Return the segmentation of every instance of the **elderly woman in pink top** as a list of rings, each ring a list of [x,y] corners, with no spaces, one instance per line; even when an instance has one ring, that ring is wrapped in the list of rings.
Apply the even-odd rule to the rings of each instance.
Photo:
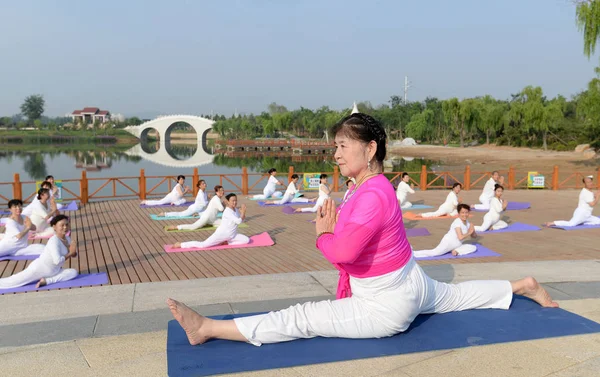
[[[440,283],[428,277],[414,260],[404,227],[394,188],[381,172],[386,152],[386,135],[382,126],[373,118],[365,114],[355,113],[341,120],[333,129],[336,147],[335,159],[343,176],[354,178],[356,183],[338,209],[333,200],[328,199],[318,213],[316,227],[317,235],[316,246],[340,272],[337,294],[337,299],[296,305],[284,310],[230,320],[214,320],[203,317],[183,304],[171,299],[166,300],[170,310],[186,332],[190,343],[195,346],[213,338],[241,341],[257,345],[314,337],[375,338],[392,336],[407,329],[416,316],[422,313],[435,313],[486,308],[509,309],[513,294],[525,295],[546,307],[558,307],[536,280],[530,277],[516,281],[474,281],[455,284]]]

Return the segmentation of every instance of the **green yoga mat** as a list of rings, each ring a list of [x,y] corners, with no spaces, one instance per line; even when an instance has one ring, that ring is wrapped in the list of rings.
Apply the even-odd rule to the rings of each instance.
[[[193,230],[166,230],[166,227],[164,228],[165,230],[166,231],[170,233],[173,232],[191,232],[200,231],[211,230],[215,230],[218,228],[217,227],[213,225],[214,226],[207,226]],[[238,228],[245,228],[249,227],[247,224],[243,223],[239,225],[238,224]]]

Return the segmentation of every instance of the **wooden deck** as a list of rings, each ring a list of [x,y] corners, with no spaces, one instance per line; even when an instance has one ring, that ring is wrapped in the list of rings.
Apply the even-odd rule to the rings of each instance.
[[[281,212],[281,207],[261,208],[257,203],[240,198],[248,207],[248,227],[239,230],[247,236],[267,231],[276,242],[273,247],[165,254],[163,245],[182,241],[206,239],[212,232],[167,233],[162,229],[166,225],[182,223],[186,221],[152,221],[149,214],[162,212],[165,208],[140,209],[138,199],[89,203],[78,211],[68,213],[72,219],[72,231],[79,245],[79,256],[68,262],[69,267],[77,268],[81,273],[107,272],[111,284],[123,284],[216,277],[328,270],[333,268],[315,247],[315,225],[307,221],[313,218],[314,214],[286,215]],[[503,256],[498,257],[419,262],[423,265],[450,263],[467,263],[552,260],[597,259],[600,255],[599,237],[600,229],[565,231],[554,229],[544,229],[537,232],[494,234],[481,237],[480,242]],[[504,196],[508,200],[532,202],[532,209],[523,211],[510,211],[505,213],[510,220],[539,225],[543,222],[558,219],[569,219],[577,202],[579,190],[556,191],[507,191]],[[448,230],[451,220],[405,221],[406,228],[425,227],[431,232],[432,236],[409,238],[414,249],[433,248]],[[410,201],[437,205],[446,197],[447,191],[425,191],[411,196]],[[24,269],[29,261],[0,261],[0,277],[9,276]],[[473,202],[481,192],[477,190],[460,194],[466,202]],[[471,221],[478,225],[482,222],[483,213],[475,213]]]

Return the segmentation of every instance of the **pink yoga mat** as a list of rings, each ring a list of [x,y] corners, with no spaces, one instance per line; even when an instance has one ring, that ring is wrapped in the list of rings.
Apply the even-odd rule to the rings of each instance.
[[[102,272],[103,273],[84,274],[78,275],[75,279],[45,286],[38,289],[35,288],[36,283],[35,283],[20,287],[7,289],[0,289],[0,294],[22,292],[48,290],[63,288],[68,288],[85,286],[107,284],[109,280],[106,273]]]
[[[238,245],[225,245],[215,246],[207,248],[173,248],[172,245],[164,245],[164,249],[166,253],[179,252],[197,251],[214,250],[229,249],[238,248],[242,248],[261,247],[270,246],[274,245],[274,242],[266,231],[260,234],[250,237],[250,241],[248,244]]]
[[[193,201],[186,201],[185,203],[178,205],[165,204],[161,205],[151,205],[151,206],[143,204],[144,205],[140,204],[140,208],[152,208],[171,207],[176,207],[189,206],[195,202]]]
[[[483,257],[498,257],[502,255],[495,252],[479,244],[476,244],[477,248],[476,252],[469,254],[461,256],[453,256],[450,252],[436,257],[429,257],[419,258],[415,257],[415,260],[419,261],[422,260],[431,260],[454,259],[474,258]]]

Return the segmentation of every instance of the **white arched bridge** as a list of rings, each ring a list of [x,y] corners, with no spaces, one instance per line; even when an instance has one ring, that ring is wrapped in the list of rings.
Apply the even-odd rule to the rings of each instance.
[[[213,120],[197,116],[187,115],[170,115],[160,117],[137,126],[129,126],[124,129],[140,139],[141,143],[125,152],[126,154],[134,156],[139,156],[146,160],[159,164],[172,167],[194,167],[211,163],[213,160],[213,156],[207,153],[204,148],[204,142],[206,135],[212,128]],[[197,137],[197,146],[196,153],[188,159],[182,160],[176,158],[168,151],[171,147],[171,133],[176,124],[182,122],[187,123],[195,130]],[[147,141],[148,133],[154,130],[157,132],[159,137],[159,143],[158,150],[153,153],[148,153],[142,148],[142,144]]]

